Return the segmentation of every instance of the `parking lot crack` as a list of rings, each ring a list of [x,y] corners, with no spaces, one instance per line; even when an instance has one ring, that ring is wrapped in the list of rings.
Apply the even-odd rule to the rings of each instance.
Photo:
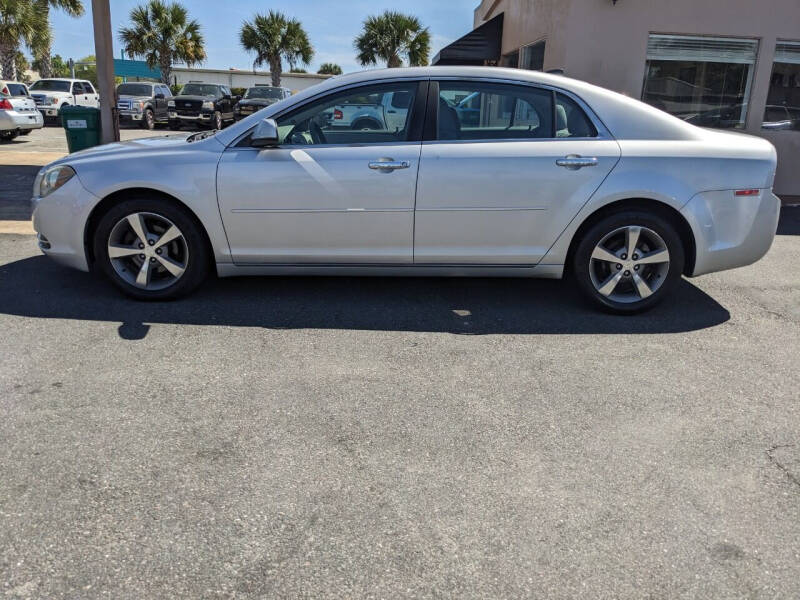
[[[791,483],[800,488],[800,479],[781,459],[776,456],[776,452],[781,449],[790,448],[794,448],[794,445],[790,444],[785,444],[783,445],[774,445],[767,451],[767,455],[771,463],[772,463],[780,470],[781,470]]]

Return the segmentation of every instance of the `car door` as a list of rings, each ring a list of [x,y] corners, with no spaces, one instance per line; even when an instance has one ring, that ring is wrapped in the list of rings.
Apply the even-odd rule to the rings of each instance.
[[[99,107],[99,96],[93,86],[89,81],[84,81],[83,83],[85,94],[86,106]]]
[[[154,106],[154,116],[158,121],[167,120],[167,104],[170,94],[166,86],[156,85],[154,88],[154,96],[153,100]]]
[[[618,161],[621,149],[600,123],[592,120],[577,99],[566,93],[539,86],[491,81],[442,79],[431,83],[426,140],[422,147],[415,216],[414,262],[421,264],[488,264],[509,265],[538,263],[570,221],[591,196]]]
[[[281,141],[276,148],[251,148],[248,135],[224,152],[218,167],[217,185],[219,205],[234,261],[241,264],[286,263],[363,264],[408,264],[412,263],[414,202],[427,83],[411,80],[350,87],[311,101],[276,117]],[[334,105],[372,94],[387,94],[406,90],[412,99],[406,112],[405,127],[395,130],[360,130],[332,125],[325,115]]]
[[[73,105],[84,106],[86,105],[85,92],[83,84],[79,82],[73,82],[71,90],[73,98]]]

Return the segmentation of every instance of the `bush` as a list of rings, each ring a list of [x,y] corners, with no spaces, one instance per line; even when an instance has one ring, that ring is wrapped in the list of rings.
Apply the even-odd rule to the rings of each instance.
[[[247,88],[241,87],[232,87],[231,89],[232,95],[237,96],[244,96],[245,92],[246,92]]]
[[[180,91],[183,86],[180,84],[175,84],[169,86],[171,92],[173,96],[178,95]]]

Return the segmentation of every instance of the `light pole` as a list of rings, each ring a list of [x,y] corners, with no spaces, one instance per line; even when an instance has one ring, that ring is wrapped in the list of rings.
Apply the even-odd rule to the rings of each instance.
[[[116,112],[116,97],[113,61],[113,42],[111,27],[109,0],[92,0],[92,8],[95,48],[98,88],[100,99],[101,121],[102,130],[101,143],[108,143],[120,140],[119,131],[118,116]]]

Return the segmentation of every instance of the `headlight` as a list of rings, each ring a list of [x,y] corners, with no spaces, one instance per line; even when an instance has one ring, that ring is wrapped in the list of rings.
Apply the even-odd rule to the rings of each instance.
[[[59,100],[57,97],[52,97],[54,98],[50,98],[50,103],[53,105],[58,104]]]
[[[61,187],[71,179],[75,175],[75,171],[71,167],[64,165],[59,165],[45,169],[37,175],[34,185],[34,195],[43,198]]]
[[[173,100],[169,100],[167,104],[168,107],[173,108],[175,107],[175,101]]]
[[[214,110],[214,103],[210,101],[204,101],[202,107],[203,109]]]
[[[143,108],[143,103],[141,102],[133,102],[132,105],[132,109],[136,112],[140,112]]]

